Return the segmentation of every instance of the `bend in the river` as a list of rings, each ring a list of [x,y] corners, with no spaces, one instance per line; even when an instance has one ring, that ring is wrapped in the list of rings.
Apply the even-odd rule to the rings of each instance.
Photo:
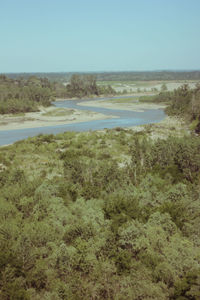
[[[55,134],[67,131],[80,131],[99,130],[107,128],[124,127],[154,123],[159,122],[164,119],[165,115],[164,111],[161,109],[150,109],[139,112],[124,110],[110,109],[97,107],[87,106],[82,106],[78,104],[87,101],[94,101],[94,99],[86,99],[82,100],[67,100],[57,101],[53,103],[56,107],[60,107],[91,111],[101,113],[108,116],[117,116],[117,118],[113,118],[101,120],[97,120],[61,125],[49,126],[45,127],[29,128],[14,130],[0,131],[0,146],[10,144],[16,141],[20,140],[40,134]],[[109,100],[112,98],[101,98],[100,100]],[[125,98],[124,96],[117,98]]]

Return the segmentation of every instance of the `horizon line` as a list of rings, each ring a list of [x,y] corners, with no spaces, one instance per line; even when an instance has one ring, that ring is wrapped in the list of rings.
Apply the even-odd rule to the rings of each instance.
[[[115,71],[111,70],[107,71],[106,70],[88,71],[29,71],[11,72],[0,72],[1,76],[3,74],[25,74],[36,73],[34,74],[43,73],[52,73],[50,74],[57,73],[132,73],[153,72],[200,72],[200,68],[198,69],[164,69],[146,70],[127,70]]]

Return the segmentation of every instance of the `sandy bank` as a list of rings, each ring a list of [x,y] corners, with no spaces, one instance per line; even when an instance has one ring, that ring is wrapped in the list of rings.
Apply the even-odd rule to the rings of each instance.
[[[122,100],[118,99],[120,100],[112,99],[114,100],[105,101],[99,100],[93,101],[89,101],[78,103],[78,105],[87,106],[99,107],[104,108],[113,109],[126,110],[138,112],[141,112],[147,109],[163,109],[167,106],[163,104],[146,103],[132,102],[119,102]]]
[[[0,131],[18,129],[33,128],[49,126],[61,125],[75,123],[84,122],[112,118],[116,116],[107,116],[103,114],[89,111],[83,111],[75,109],[49,107],[47,108],[41,108],[39,112],[34,112],[22,114],[14,115],[0,115]]]

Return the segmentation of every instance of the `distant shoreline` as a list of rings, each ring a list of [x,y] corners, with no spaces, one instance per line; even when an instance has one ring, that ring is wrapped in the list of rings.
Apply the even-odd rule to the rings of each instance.
[[[89,96],[81,98],[77,97],[69,98],[62,97],[64,98],[58,98],[60,97],[55,98],[54,102],[59,101],[64,101],[81,100],[99,100],[103,98],[110,99],[120,98],[138,97],[147,95],[152,96],[150,95],[155,95],[155,93],[149,92],[145,92],[140,93],[133,93],[127,94],[111,95],[107,95],[93,96]]]

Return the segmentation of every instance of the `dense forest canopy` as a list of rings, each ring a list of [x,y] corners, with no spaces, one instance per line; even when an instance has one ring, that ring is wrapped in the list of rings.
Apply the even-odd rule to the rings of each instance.
[[[58,73],[54,72],[50,73],[9,73],[5,74],[10,78],[15,79],[22,77],[27,78],[33,75],[42,78],[48,78],[50,81],[65,82],[69,81],[72,75],[76,74],[81,75],[95,75],[98,81],[128,81],[159,80],[200,80],[200,71],[198,70],[196,71],[140,71],[136,72],[132,71],[126,72],[73,72],[62,72]]]

